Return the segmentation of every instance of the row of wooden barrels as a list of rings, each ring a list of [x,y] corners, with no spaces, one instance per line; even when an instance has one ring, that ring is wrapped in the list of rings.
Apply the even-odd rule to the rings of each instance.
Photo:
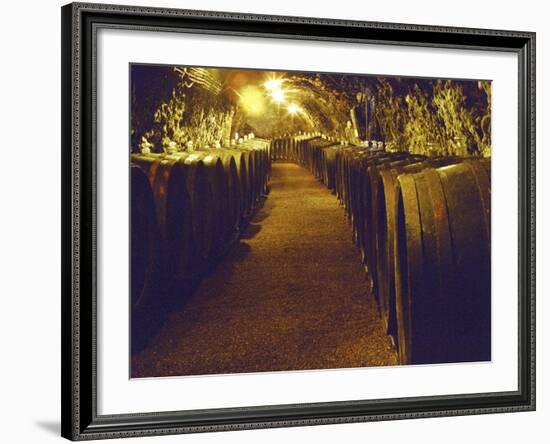
[[[133,310],[145,309],[151,305],[151,299],[167,297],[173,287],[200,278],[228,249],[238,238],[248,219],[268,191],[268,182],[271,168],[270,155],[270,142],[262,139],[252,139],[229,149],[209,149],[169,154],[131,154],[131,301]]]
[[[288,157],[279,159],[296,162],[307,168],[337,195],[352,226],[353,240],[357,245],[377,304],[388,335],[392,338],[398,351],[400,364],[413,364],[486,361],[491,359],[491,269],[490,265],[491,221],[491,158],[428,157],[401,152],[392,153],[355,146],[342,145],[321,137],[301,135],[273,141],[273,147],[284,146]]]

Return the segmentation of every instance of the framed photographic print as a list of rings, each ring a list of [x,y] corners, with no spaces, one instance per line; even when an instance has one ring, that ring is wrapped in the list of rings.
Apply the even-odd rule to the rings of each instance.
[[[62,7],[62,436],[76,440],[521,411],[535,409],[535,33],[106,5],[73,3]]]

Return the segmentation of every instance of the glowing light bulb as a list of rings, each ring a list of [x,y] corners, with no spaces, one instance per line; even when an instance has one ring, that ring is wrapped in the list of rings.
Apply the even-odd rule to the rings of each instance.
[[[276,79],[271,79],[265,82],[264,84],[265,88],[271,91],[276,90],[280,90],[284,79],[280,78]]]
[[[279,89],[273,89],[271,93],[271,97],[276,103],[280,103],[284,102],[285,98],[285,94],[283,90]]]

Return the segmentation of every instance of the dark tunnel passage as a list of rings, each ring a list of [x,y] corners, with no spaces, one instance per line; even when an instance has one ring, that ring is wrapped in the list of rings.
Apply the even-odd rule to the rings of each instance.
[[[268,71],[137,64],[131,67],[131,122],[130,145],[131,187],[131,377],[146,377],[486,361],[491,359],[491,283],[490,279],[491,199],[491,82],[346,74]]]

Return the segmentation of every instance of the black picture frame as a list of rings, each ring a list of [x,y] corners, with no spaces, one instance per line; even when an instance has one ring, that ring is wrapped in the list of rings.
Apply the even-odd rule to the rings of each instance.
[[[73,3],[62,7],[62,127],[62,403],[62,437],[77,440],[278,427],[524,411],[535,410],[535,33],[312,18],[275,16],[95,4]],[[232,35],[400,45],[513,52],[518,56],[519,80],[518,196],[519,200],[518,335],[518,391],[459,395],[385,399],[184,411],[156,412],[102,416],[97,413],[96,345],[96,179],[97,173],[95,135],[96,109],[95,73],[96,30],[101,27],[108,27]]]

